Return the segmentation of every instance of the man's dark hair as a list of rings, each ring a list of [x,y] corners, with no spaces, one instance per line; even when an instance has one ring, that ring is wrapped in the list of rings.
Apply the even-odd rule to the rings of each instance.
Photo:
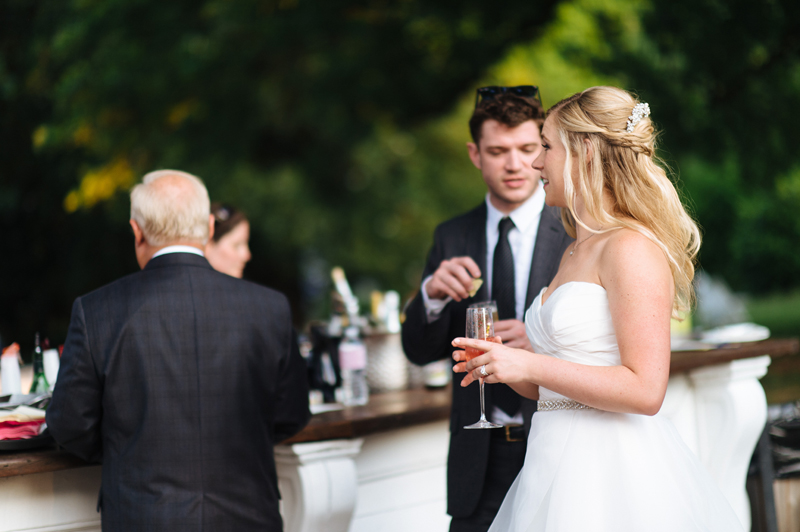
[[[538,100],[507,93],[503,93],[492,98],[480,101],[476,107],[469,121],[470,132],[474,143],[479,144],[483,122],[490,120],[495,120],[509,128],[516,127],[529,120],[535,121],[541,130],[545,117],[544,111]]]

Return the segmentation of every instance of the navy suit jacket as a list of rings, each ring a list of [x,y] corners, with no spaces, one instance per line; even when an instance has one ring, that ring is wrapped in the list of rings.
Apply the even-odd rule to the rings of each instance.
[[[454,517],[468,517],[473,513],[481,495],[489,454],[490,430],[464,430],[463,426],[473,423],[481,417],[477,385],[462,388],[459,384],[465,373],[454,375],[450,429],[451,435],[448,462],[448,513]],[[474,297],[459,302],[451,301],[436,321],[428,323],[421,293],[414,298],[406,310],[406,318],[402,330],[403,347],[408,358],[417,365],[452,357],[453,348],[450,342],[456,337],[465,335],[467,307],[472,303],[489,299],[485,282]],[[422,278],[433,274],[443,260],[459,256],[470,256],[482,271],[486,272],[486,205],[483,203],[475,209],[441,224],[435,231],[434,240]],[[556,274],[563,252],[574,241],[566,233],[560,219],[559,208],[545,206],[540,219],[532,260],[525,305],[526,310],[541,289],[548,284]],[[536,402],[523,398],[521,407],[526,428],[530,426],[531,417],[536,408]],[[492,412],[492,386],[485,386],[486,412]]]
[[[214,271],[203,256],[176,252],[152,259],[142,270],[75,300],[56,386],[47,414],[47,424],[59,445],[88,461],[102,462],[102,486],[100,496],[103,531],[282,531],[273,445],[297,433],[310,419],[305,365],[296,346],[287,299],[276,291]]]

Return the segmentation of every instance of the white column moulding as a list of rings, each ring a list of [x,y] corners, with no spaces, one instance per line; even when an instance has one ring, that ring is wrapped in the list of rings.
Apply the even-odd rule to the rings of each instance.
[[[751,523],[750,507],[745,487],[747,472],[751,457],[767,419],[767,403],[764,391],[758,380],[766,374],[771,360],[768,355],[754,358],[738,360],[725,364],[700,368],[690,371],[689,377],[694,385],[696,398],[698,431],[698,455],[720,487],[739,517],[745,530],[749,530]]]
[[[363,439],[353,439],[293,444],[288,446],[280,445],[275,447],[275,456],[282,498],[281,503],[285,532],[347,532],[356,505],[357,479],[354,458],[360,451]]]

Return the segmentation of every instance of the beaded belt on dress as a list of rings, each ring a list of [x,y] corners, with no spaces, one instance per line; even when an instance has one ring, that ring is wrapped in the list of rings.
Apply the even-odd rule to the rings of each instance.
[[[544,411],[567,410],[573,410],[594,409],[594,408],[570,399],[562,399],[560,400],[543,400],[538,401],[537,411],[541,412]]]

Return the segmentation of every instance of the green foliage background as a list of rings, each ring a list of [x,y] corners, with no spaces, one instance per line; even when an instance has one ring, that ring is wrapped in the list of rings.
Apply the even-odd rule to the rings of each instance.
[[[798,9],[792,1],[632,0],[509,1],[501,7],[477,1],[218,0],[157,2],[153,0],[7,0],[0,5],[0,224],[3,241],[0,330],[4,340],[28,340],[37,328],[62,341],[73,298],[136,269],[128,226],[127,190],[145,171],[172,166],[198,174],[206,181],[212,197],[241,207],[251,219],[253,259],[244,275],[288,293],[294,304],[297,323],[325,315],[328,270],[334,263],[343,266],[360,294],[374,288],[414,293],[435,224],[480,202],[485,191],[481,178],[466,158],[467,126],[476,87],[486,84],[538,84],[546,106],[591,85],[614,84],[637,92],[653,109],[653,119],[664,129],[662,152],[674,168],[674,177],[705,231],[702,267],[725,278],[735,289],[760,294],[796,288],[800,259],[800,165],[797,158],[800,81]]]

